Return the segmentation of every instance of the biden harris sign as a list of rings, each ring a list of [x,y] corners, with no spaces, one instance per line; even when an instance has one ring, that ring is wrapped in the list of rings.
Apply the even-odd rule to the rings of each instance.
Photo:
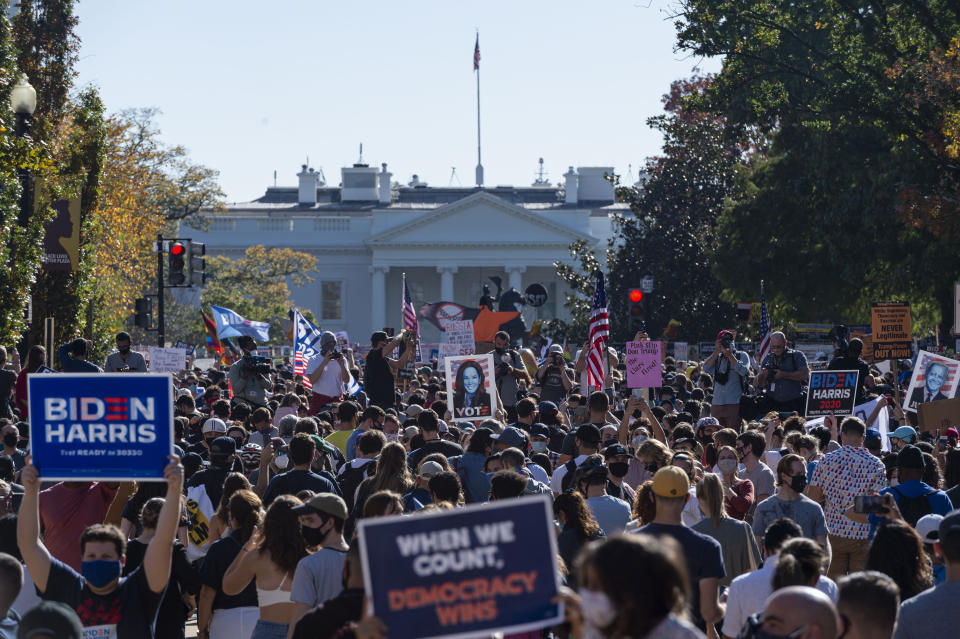
[[[28,381],[31,450],[34,464],[44,480],[80,481],[85,480],[162,480],[164,468],[173,449],[173,403],[171,377],[165,374],[106,373],[102,374],[76,374],[30,375]]]

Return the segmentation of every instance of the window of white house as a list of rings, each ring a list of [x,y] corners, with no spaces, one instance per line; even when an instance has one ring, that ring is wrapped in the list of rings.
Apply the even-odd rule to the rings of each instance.
[[[343,320],[343,300],[342,296],[343,288],[342,281],[338,280],[324,280],[320,282],[321,295],[320,312],[321,320]]]

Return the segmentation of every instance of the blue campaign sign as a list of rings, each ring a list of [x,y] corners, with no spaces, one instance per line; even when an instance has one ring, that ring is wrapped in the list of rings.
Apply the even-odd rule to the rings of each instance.
[[[34,462],[43,480],[107,480],[114,481],[163,479],[163,470],[173,449],[173,400],[170,374],[107,373],[101,374],[64,374],[28,375],[30,446]]]
[[[421,514],[360,520],[358,531],[365,586],[375,614],[386,624],[390,639],[488,636],[494,632],[517,633],[562,623],[563,609],[550,601],[558,592],[557,552],[551,498],[545,494]]]

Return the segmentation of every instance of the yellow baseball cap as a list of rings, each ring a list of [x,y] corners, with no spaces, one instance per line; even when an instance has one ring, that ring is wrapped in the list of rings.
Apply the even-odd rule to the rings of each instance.
[[[687,474],[680,468],[673,466],[668,466],[660,469],[656,472],[653,481],[653,491],[656,495],[667,498],[676,498],[686,496],[689,492],[690,483]]]

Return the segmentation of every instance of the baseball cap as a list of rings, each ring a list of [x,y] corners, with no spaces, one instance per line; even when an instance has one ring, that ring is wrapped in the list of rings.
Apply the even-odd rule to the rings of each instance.
[[[545,425],[541,423],[533,423],[529,428],[529,432],[531,437],[538,437],[549,438],[550,434],[549,428]]]
[[[407,417],[414,418],[418,416],[424,409],[421,405],[415,404],[411,404],[406,408],[405,413]]]
[[[916,438],[917,432],[913,427],[904,425],[897,428],[894,432],[890,434],[890,437],[912,442]]]
[[[925,468],[925,463],[922,452],[920,449],[912,445],[905,445],[900,451],[897,457],[897,461],[900,468],[919,469]]]
[[[918,519],[915,528],[918,534],[923,540],[924,543],[932,544],[939,541],[939,526],[944,517],[938,514],[927,514]]]
[[[506,427],[500,435],[495,434],[491,435],[491,438],[509,446],[524,449],[526,442],[523,433],[518,429],[514,427]]]
[[[55,601],[41,601],[22,616],[17,632],[17,639],[30,639],[37,636],[52,636],[58,639],[81,639],[84,631],[76,612],[66,605]]]
[[[420,467],[418,474],[421,477],[432,477],[444,471],[443,467],[436,461],[425,461]]]
[[[878,449],[882,447],[882,438],[879,430],[872,428],[867,428],[865,436],[865,447],[868,449]]]
[[[628,451],[622,444],[617,443],[607,446],[603,451],[603,455],[605,459],[615,456],[622,455],[629,455]]]
[[[181,397],[188,396],[192,396],[191,390],[187,389],[179,389],[177,392],[176,398],[178,399]]]
[[[584,424],[579,427],[576,432],[576,439],[579,439],[584,442],[590,444],[599,444],[601,440],[600,431],[598,427],[593,424],[587,423],[589,424]]]
[[[217,433],[227,433],[227,426],[223,420],[213,417],[215,418],[208,418],[203,424],[202,429],[202,433],[216,432]]]
[[[448,432],[449,428],[447,424],[443,419],[439,419],[438,422],[437,426],[437,430],[439,433]]]
[[[658,470],[654,476],[653,483],[653,492],[659,496],[669,498],[676,498],[688,495],[690,485],[688,475],[681,469],[674,466],[667,466]]]
[[[294,512],[299,515],[308,515],[314,513],[331,515],[345,521],[348,517],[347,507],[345,501],[338,495],[331,493],[319,493],[310,498],[305,504],[293,509]]]
[[[696,429],[699,430],[707,426],[720,426],[719,420],[716,417],[710,416],[699,418],[696,424]]]
[[[538,405],[538,410],[541,414],[545,414],[556,415],[558,412],[558,407],[554,402],[550,401],[541,401]]]
[[[960,509],[958,509],[946,514],[940,522],[938,527],[939,539],[941,540],[946,538],[950,532],[960,532]]]
[[[561,345],[557,344],[552,344],[548,349],[548,354],[563,354],[563,349]]]
[[[718,334],[716,340],[719,341],[723,340],[725,336],[729,336],[732,340],[734,336],[733,332],[727,329],[722,329]]]
[[[949,427],[951,428],[947,428],[944,434],[949,437],[950,436],[960,439],[960,432],[958,432],[958,429],[954,427]]]
[[[210,444],[210,452],[211,456],[220,456],[225,457],[232,455],[236,452],[236,442],[233,438],[226,436],[221,436],[214,439]]]
[[[476,442],[481,440],[485,443],[492,441],[493,433],[491,429],[484,427],[480,427],[475,430],[471,437],[471,443]]]

